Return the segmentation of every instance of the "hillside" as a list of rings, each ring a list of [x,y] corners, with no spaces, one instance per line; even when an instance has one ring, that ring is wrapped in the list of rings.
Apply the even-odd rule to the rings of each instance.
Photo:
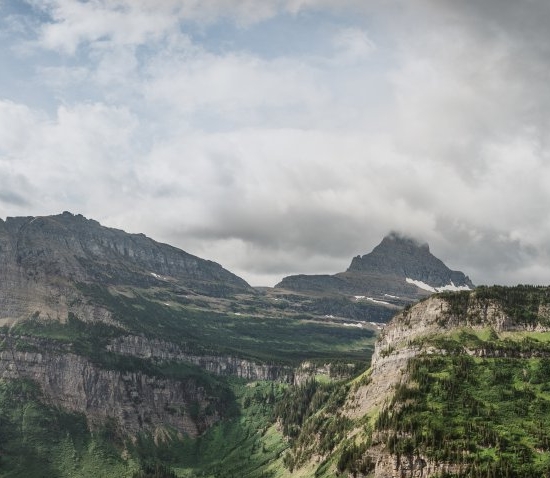
[[[55,216],[8,218],[0,223],[0,320],[7,321],[38,313],[41,317],[66,321],[69,311],[78,309],[76,303],[83,297],[76,285],[95,283],[113,287],[118,286],[150,287],[167,285],[179,289],[180,293],[195,293],[212,296],[225,296],[241,292],[252,293],[253,289],[243,280],[213,262],[202,259],[165,244],[158,243],[141,234],[129,234],[122,231],[101,226],[98,222],[66,212]],[[104,311],[79,308],[78,313],[85,320],[105,319]]]
[[[325,396],[318,405],[298,418],[287,410],[279,413],[286,428],[293,422],[292,446],[285,463],[293,470],[307,469],[317,462],[310,476],[325,476],[426,477],[547,476],[550,471],[550,375],[550,288],[519,286],[514,288],[501,287],[479,288],[472,292],[442,293],[431,297],[397,315],[379,337],[369,371]],[[318,386],[311,396],[312,402],[321,398]]]

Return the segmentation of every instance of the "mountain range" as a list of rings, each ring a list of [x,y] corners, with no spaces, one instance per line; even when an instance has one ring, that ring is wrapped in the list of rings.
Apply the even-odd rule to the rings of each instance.
[[[285,277],[275,288],[253,288],[223,267],[147,237],[101,226],[95,221],[66,212],[57,216],[9,218],[0,225],[0,477],[101,477],[154,478],[283,477],[466,478],[511,476],[524,478],[550,475],[550,289],[546,287],[475,287],[465,274],[451,270],[431,254],[428,245],[392,232],[372,252],[353,258],[347,270],[333,275]]]

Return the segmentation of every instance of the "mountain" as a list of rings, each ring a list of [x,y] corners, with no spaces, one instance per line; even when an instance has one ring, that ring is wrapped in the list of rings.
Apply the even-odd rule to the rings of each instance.
[[[25,318],[34,314],[65,321],[71,309],[77,310],[82,318],[99,319],[102,313],[98,310],[85,310],[76,305],[83,298],[76,285],[97,283],[110,287],[134,286],[153,287],[168,286],[179,289],[181,293],[223,296],[239,293],[254,293],[253,289],[242,279],[223,268],[217,263],[199,258],[174,247],[156,242],[142,234],[128,234],[123,231],[101,226],[98,222],[67,212],[54,216],[9,218],[5,221],[0,220],[0,320]]]
[[[275,287],[302,293],[320,293],[353,296],[358,300],[368,300],[379,305],[387,305],[391,304],[404,305],[438,291],[451,290],[471,290],[474,286],[470,279],[461,272],[451,270],[440,260],[432,255],[427,244],[420,243],[413,239],[392,232],[368,254],[355,257],[346,271],[332,275],[298,275],[286,277]]]
[[[324,317],[302,308],[282,295],[262,293],[219,265],[147,237],[101,226],[96,221],[66,212],[55,216],[9,218],[0,225],[0,476],[61,477],[174,478],[176,467],[180,476],[261,476],[264,468],[272,466],[288,445],[272,420],[273,407],[289,384],[302,382],[313,376],[324,376],[330,379],[347,377],[364,368],[372,352],[377,326],[350,327],[344,319]],[[249,472],[243,475],[243,462]],[[258,459],[251,460],[251,449]]]
[[[427,244],[390,234],[372,253],[354,259],[346,272],[327,277],[333,292],[323,292],[323,276],[314,277],[319,290],[305,293],[279,288],[258,292],[222,267],[144,237],[106,228],[81,216],[65,213],[59,216],[9,219],[0,224],[0,282],[3,324],[0,329],[0,476],[164,478],[286,477],[453,478],[550,476],[550,287],[475,287],[465,275],[450,270],[430,253]],[[377,282],[380,291],[413,288],[420,301],[403,305],[413,294],[379,307],[373,300],[345,296],[349,288]],[[333,316],[323,310],[348,310],[350,303],[370,315],[370,304],[394,315],[386,326]]]

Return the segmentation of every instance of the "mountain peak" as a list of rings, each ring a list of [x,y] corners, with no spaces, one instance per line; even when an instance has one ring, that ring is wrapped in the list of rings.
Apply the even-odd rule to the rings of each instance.
[[[397,276],[408,280],[421,282],[433,288],[442,287],[449,285],[474,287],[469,278],[459,271],[453,271],[431,253],[428,243],[423,243],[414,238],[397,233],[392,231],[369,254],[354,257],[347,271],[353,273],[379,274]]]

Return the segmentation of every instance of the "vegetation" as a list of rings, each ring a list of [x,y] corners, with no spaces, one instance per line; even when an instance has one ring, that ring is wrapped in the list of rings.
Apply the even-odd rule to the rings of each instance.
[[[284,465],[291,471],[296,468],[303,466],[314,454],[325,455],[330,453],[345,440],[347,434],[352,428],[353,422],[341,414],[341,409],[345,401],[349,387],[342,383],[321,383],[314,379],[309,379],[305,383],[288,389],[276,407],[275,413],[284,433],[290,440],[290,448],[284,458]]]
[[[270,476],[278,466],[277,462],[287,446],[282,436],[273,425],[273,410],[276,402],[281,398],[285,385],[268,382],[259,382],[250,386],[244,382],[235,380],[231,385],[239,411],[235,416],[216,425],[198,440],[182,437],[167,429],[157,435],[141,434],[133,440],[119,433],[114,422],[107,423],[100,428],[90,431],[84,415],[68,413],[43,404],[43,398],[34,383],[25,380],[0,381],[0,477],[5,478],[66,478],[70,477],[135,478],[214,477],[253,477]]]
[[[362,373],[371,351],[375,333],[364,329],[342,327],[306,316],[293,316],[284,300],[276,301],[271,310],[282,314],[259,314],[255,297],[231,302],[233,312],[211,302],[179,296],[176,292],[135,290],[126,295],[98,286],[81,286],[87,297],[110,311],[119,326],[84,322],[71,315],[65,325],[32,318],[4,332],[3,349],[36,352],[48,347],[85,356],[104,369],[142,372],[146,375],[193,381],[218,399],[216,412],[222,419],[195,440],[167,428],[128,437],[121,434],[114,422],[91,428],[84,417],[46,405],[36,385],[26,380],[0,381],[0,474],[2,478],[34,477],[220,478],[279,478],[299,472],[312,477],[367,476],[375,470],[373,447],[384,448],[396,456],[417,457],[455,466],[439,478],[550,477],[550,333],[537,331],[537,326],[549,326],[550,288],[522,286],[512,288],[482,287],[473,292],[440,293],[450,306],[442,320],[451,325],[444,334],[419,337],[412,345],[431,351],[410,360],[405,375],[410,379],[398,387],[389,405],[364,417],[352,420],[344,411],[350,390],[370,381],[368,372],[356,380],[330,381],[346,375]],[[129,333],[175,342],[187,352],[238,356],[260,362],[296,365],[304,360],[319,363],[332,362],[331,377],[312,378],[295,387],[273,382],[246,383],[240,380],[215,377],[194,366],[177,362],[159,362],[105,352],[108,341]],[[515,331],[499,332],[486,319],[488,303],[500,304]],[[301,468],[316,463],[305,473]]]
[[[140,435],[130,449],[132,454],[145,460],[144,468],[150,470],[162,464],[169,464],[171,473],[189,478],[208,477],[263,477],[272,476],[280,466],[281,456],[287,445],[281,434],[273,424],[273,410],[276,402],[281,399],[285,386],[271,382],[257,382],[251,385],[239,380],[233,380],[232,385],[239,411],[235,416],[215,425],[198,439],[182,438],[167,432],[164,440],[160,441],[149,435]]]
[[[100,286],[81,285],[81,290],[95,303],[103,306],[113,313],[114,318],[133,333],[175,342],[188,352],[200,354],[233,355],[260,362],[296,365],[305,360],[333,361],[344,358],[366,364],[371,357],[375,336],[374,330],[352,327],[347,327],[291,316],[258,316],[209,310],[180,304],[178,295],[172,295],[173,302],[169,305],[152,299],[145,291],[134,290],[132,297],[111,293],[108,288]],[[122,330],[109,330],[106,336],[121,334]]]
[[[34,383],[27,380],[0,381],[0,475],[4,478],[49,478],[53,477],[66,478],[77,476],[83,478],[100,476],[105,477],[131,477],[140,467],[134,459],[122,459],[123,444],[122,437],[108,424],[91,432],[83,415],[73,414],[45,405],[39,390]]]
[[[461,323],[482,324],[486,318],[483,314],[488,304],[492,302],[499,304],[505,314],[513,324],[527,326],[541,325],[550,327],[550,314],[541,314],[541,309],[550,305],[550,287],[523,285],[513,287],[495,286],[480,286],[473,292],[468,291],[458,292],[449,292],[438,294],[449,303],[448,315],[456,319]]]
[[[455,353],[459,344],[449,346],[447,355],[427,355],[411,360],[408,367],[411,383],[397,387],[392,403],[379,414],[374,431],[384,434],[389,452],[399,455],[422,455],[435,461],[456,464],[463,470],[451,476],[462,477],[519,477],[550,476],[550,359],[546,357],[524,358],[474,358],[462,353]]]

